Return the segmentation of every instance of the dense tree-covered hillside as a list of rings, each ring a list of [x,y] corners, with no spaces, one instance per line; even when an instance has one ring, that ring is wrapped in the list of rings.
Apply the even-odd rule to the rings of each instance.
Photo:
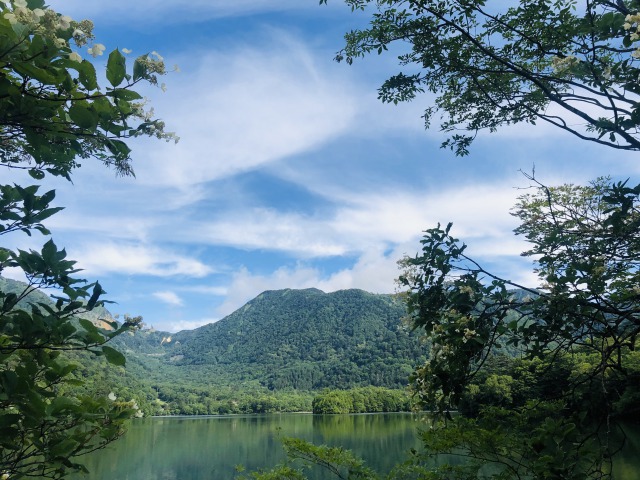
[[[173,335],[161,332],[142,331],[118,340],[131,360],[142,365],[154,364],[156,368],[187,372],[200,371],[207,383],[233,383],[240,379],[257,381],[260,385],[271,390],[293,389],[312,390],[326,387],[343,388],[371,385],[393,387],[405,387],[410,371],[424,358],[425,346],[402,325],[401,319],[405,312],[403,304],[390,295],[377,295],[358,290],[346,290],[328,294],[316,289],[298,290],[266,291],[219,322]]]
[[[327,294],[317,289],[297,290],[266,291],[219,322],[193,330],[171,333],[145,329],[128,332],[112,340],[111,344],[126,355],[127,366],[105,371],[102,359],[79,352],[65,352],[66,361],[79,365],[75,375],[85,381],[80,392],[104,397],[113,392],[118,398],[135,401],[146,414],[205,414],[311,410],[312,392],[326,388],[341,389],[374,386],[403,390],[414,367],[424,361],[428,349],[415,334],[407,330],[402,321],[405,311],[404,304],[391,295],[377,295],[358,290],[346,290]],[[0,290],[7,292],[21,290],[25,284],[0,277]],[[107,310],[95,308],[91,320],[99,326],[101,318],[114,320]],[[37,291],[27,297],[29,303],[44,303],[52,301],[45,295]]]

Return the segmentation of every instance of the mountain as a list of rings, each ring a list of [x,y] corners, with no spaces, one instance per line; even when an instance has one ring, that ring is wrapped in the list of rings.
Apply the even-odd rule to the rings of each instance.
[[[150,372],[168,370],[174,379],[183,378],[179,371],[190,377],[196,372],[205,377],[201,380],[212,383],[226,383],[240,380],[257,382],[262,386],[272,390],[288,389],[315,390],[326,387],[343,388],[371,385],[391,387],[405,386],[414,367],[424,361],[425,349],[417,335],[409,332],[400,321],[405,313],[405,306],[393,296],[367,293],[361,290],[344,290],[328,294],[316,289],[286,290],[264,292],[222,320],[193,330],[171,334],[164,332],[141,331],[118,340],[129,359]]]
[[[288,289],[264,292],[222,320],[193,330],[171,333],[146,329],[125,333],[111,340],[111,345],[126,355],[126,368],[107,365],[103,358],[84,352],[63,352],[63,359],[78,366],[74,375],[85,382],[76,388],[80,394],[106,395],[113,391],[118,398],[135,399],[146,414],[190,414],[253,413],[283,411],[310,411],[314,392],[324,388],[341,389],[369,386],[404,388],[413,369],[424,362],[427,349],[416,334],[409,331],[402,322],[406,307],[395,296],[368,293],[361,290],[344,290],[328,294],[316,289],[297,290]],[[25,288],[24,284],[0,277],[0,291],[19,293]],[[34,291],[20,307],[28,309],[28,303],[54,302],[42,292]],[[92,319],[99,327],[101,318],[113,319],[107,310],[97,309],[81,316]]]
[[[41,303],[54,305],[54,300],[40,289],[33,288],[29,288],[27,284],[23,282],[3,277],[0,276],[0,292],[7,294],[14,294],[20,297],[26,292],[29,292],[18,302],[17,307],[21,309],[31,308],[28,305],[36,305]],[[111,322],[115,320],[106,308],[99,306],[90,311],[83,312],[81,317],[91,321],[97,326],[103,328],[108,327],[104,320]],[[2,306],[5,297],[0,298],[0,306]]]

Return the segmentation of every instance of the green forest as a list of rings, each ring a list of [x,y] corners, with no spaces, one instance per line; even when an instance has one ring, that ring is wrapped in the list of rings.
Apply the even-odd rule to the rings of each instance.
[[[311,411],[315,393],[327,389],[348,389],[358,387],[385,387],[368,393],[389,391],[404,398],[409,374],[425,357],[426,347],[417,334],[411,332],[402,322],[404,305],[391,295],[377,295],[357,290],[346,290],[329,294],[313,289],[265,292],[234,313],[214,324],[174,334],[143,328],[116,337],[110,344],[126,356],[126,367],[106,368],[103,362],[84,352],[65,352],[63,356],[67,362],[78,366],[72,375],[84,383],[77,391],[87,394],[106,396],[111,392],[119,398],[134,400],[145,415],[194,414],[204,415]],[[115,321],[103,306],[93,310],[89,318],[98,325],[102,319]],[[18,291],[27,285],[3,278],[4,292]],[[409,410],[407,404],[401,407],[358,409],[353,412]],[[54,305],[43,294],[29,301]]]

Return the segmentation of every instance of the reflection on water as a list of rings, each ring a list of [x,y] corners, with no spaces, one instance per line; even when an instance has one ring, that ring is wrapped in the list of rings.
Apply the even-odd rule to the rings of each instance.
[[[319,444],[342,446],[360,456],[377,471],[386,473],[397,463],[406,459],[407,451],[420,445],[416,430],[427,425],[423,416],[404,414],[341,415],[274,414],[270,415],[216,417],[172,417],[141,419],[133,422],[125,436],[106,449],[88,456],[85,463],[91,473],[87,476],[71,477],[92,480],[183,480],[233,479],[236,465],[242,465],[249,470],[271,467],[285,459],[280,436],[294,436]],[[640,478],[640,432],[637,425],[628,425],[625,429],[627,436],[624,452],[616,456],[613,480],[636,480]],[[446,461],[458,463],[459,457],[433,459],[435,465]],[[326,477],[318,473],[314,476],[319,480]]]
[[[233,479],[236,465],[241,464],[249,470],[272,466],[285,459],[279,436],[295,436],[319,444],[342,446],[362,456],[372,467],[387,472],[396,463],[404,459],[408,450],[419,445],[415,429],[420,417],[409,414],[389,414],[322,416],[303,414],[268,415],[221,417],[183,417],[139,419],[133,422],[125,436],[107,448],[88,457],[85,463],[91,474],[77,478],[101,480],[180,480]]]

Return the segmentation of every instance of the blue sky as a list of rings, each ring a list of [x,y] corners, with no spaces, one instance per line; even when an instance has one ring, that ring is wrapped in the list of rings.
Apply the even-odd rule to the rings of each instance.
[[[567,182],[582,183],[601,175],[638,180],[639,165],[633,153],[622,153],[582,142],[545,126],[521,125],[479,135],[469,156],[461,159],[438,147],[444,138],[437,126],[425,132],[420,115],[431,99],[426,95],[404,106],[382,105],[377,99],[377,87],[399,68],[392,54],[355,61],[352,66],[334,63],[333,56],[343,43],[343,32],[363,24],[367,14],[353,13],[338,0],[321,7],[316,0],[201,0],[130,1],[51,0],[53,8],[76,19],[93,19],[97,41],[108,47],[133,49],[132,57],[155,50],[181,70],[164,78],[168,90],[143,89],[157,113],[181,139],[177,145],[142,138],[132,144],[136,178],[119,178],[96,162],[86,161],[70,183],[49,178],[45,184],[58,190],[57,204],[67,208],[48,222],[55,242],[77,260],[85,278],[99,280],[116,303],[109,310],[143,316],[148,326],[171,331],[196,327],[224,317],[266,289],[317,287],[327,292],[352,287],[380,293],[393,292],[399,257],[418,251],[421,232],[439,222],[454,222],[454,234],[469,244],[469,253],[498,273],[518,281],[532,281],[530,263],[518,256],[525,246],[510,233],[516,225],[508,210],[528,183],[518,170],[531,171],[534,164],[538,178],[551,185]],[[38,246],[41,239],[16,238],[21,248]]]

